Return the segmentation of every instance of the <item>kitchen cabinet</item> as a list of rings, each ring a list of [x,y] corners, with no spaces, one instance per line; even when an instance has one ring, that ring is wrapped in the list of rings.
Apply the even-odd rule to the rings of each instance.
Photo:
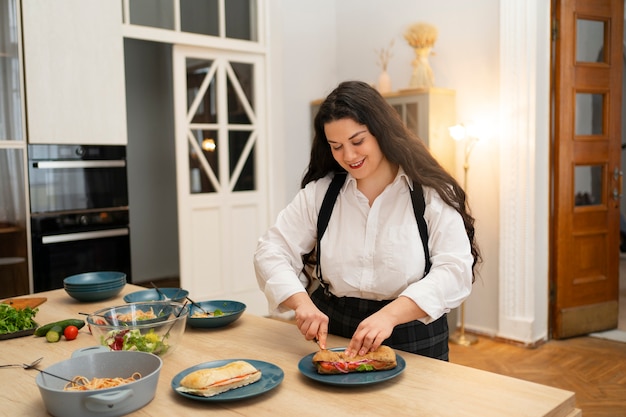
[[[418,89],[404,90],[382,94],[385,99],[396,109],[407,127],[426,143],[433,155],[448,172],[454,175],[456,151],[454,140],[450,136],[448,128],[456,124],[456,94],[455,90],[440,88],[429,88],[427,89]],[[322,100],[315,100],[311,106],[313,121]]]
[[[122,30],[122,10],[120,2],[105,0],[58,0],[54,1],[22,0],[24,66],[26,93],[28,143],[69,144],[127,144],[127,137],[123,37]]]
[[[0,1],[0,27],[4,36],[0,36],[0,299],[29,293],[28,256],[27,210],[25,157],[26,149],[24,133],[22,74],[20,55],[20,27],[19,4],[16,0]]]

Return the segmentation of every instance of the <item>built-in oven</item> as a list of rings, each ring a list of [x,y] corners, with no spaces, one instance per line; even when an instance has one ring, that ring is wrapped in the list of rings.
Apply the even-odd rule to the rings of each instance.
[[[28,146],[33,276],[34,290],[38,292],[63,287],[63,279],[74,274],[96,271],[120,271],[127,273],[127,280],[131,282],[131,265],[126,153],[125,146],[85,145],[45,145],[35,144]]]

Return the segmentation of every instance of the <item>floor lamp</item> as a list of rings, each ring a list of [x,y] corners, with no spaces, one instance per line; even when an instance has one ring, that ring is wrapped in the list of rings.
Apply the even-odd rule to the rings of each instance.
[[[470,133],[466,127],[462,125],[456,125],[449,128],[450,134],[453,139],[457,141],[465,140],[464,155],[464,161],[463,168],[464,172],[463,183],[463,188],[467,195],[469,163],[469,157],[478,139],[478,137]],[[464,346],[469,346],[478,342],[478,339],[472,335],[466,334],[465,329],[465,302],[463,302],[460,307],[461,320],[460,329],[457,330],[451,335],[449,339],[452,343]]]

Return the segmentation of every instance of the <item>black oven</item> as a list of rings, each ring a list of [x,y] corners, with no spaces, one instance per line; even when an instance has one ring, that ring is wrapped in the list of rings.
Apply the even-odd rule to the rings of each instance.
[[[128,207],[126,151],[124,146],[106,146],[48,145],[28,145],[29,179],[31,214],[58,212]]]
[[[126,273],[130,282],[130,236],[128,224],[128,210],[122,209],[76,213],[59,213],[52,215],[34,216],[31,220],[33,259],[33,276],[35,293],[63,287],[63,279],[74,274],[96,271],[117,271]]]
[[[75,145],[28,145],[33,273],[34,291],[39,292],[63,287],[63,279],[74,274],[95,271],[118,271],[127,273],[127,279],[131,283],[130,238],[126,158],[125,146]]]

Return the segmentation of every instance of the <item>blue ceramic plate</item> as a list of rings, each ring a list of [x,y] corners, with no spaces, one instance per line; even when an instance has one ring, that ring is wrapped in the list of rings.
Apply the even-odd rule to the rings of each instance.
[[[358,386],[379,383],[394,378],[404,371],[407,363],[400,355],[396,354],[397,365],[394,369],[383,371],[356,372],[345,374],[330,374],[332,375],[319,374],[313,364],[312,359],[317,351],[302,358],[298,365],[300,372],[305,376],[319,382],[332,385],[349,386]],[[332,348],[331,351],[344,351],[346,348]]]
[[[223,300],[215,300],[211,301],[203,301],[190,305],[189,315],[186,322],[192,327],[199,328],[215,328],[225,326],[237,320],[242,315],[246,308],[245,304],[237,301]],[[220,310],[223,314],[223,315],[205,317],[191,317],[196,313],[202,313],[201,309],[197,307],[197,305],[201,306],[206,311],[213,314],[216,310]]]
[[[267,392],[278,386],[282,381],[284,377],[284,373],[281,368],[273,364],[262,361],[246,359],[230,359],[226,360],[219,360],[200,364],[189,368],[179,373],[172,379],[171,386],[176,393],[190,399],[208,402],[215,402],[239,400],[257,396]],[[203,397],[177,391],[176,388],[180,387],[180,381],[187,375],[192,372],[202,369],[219,367],[238,360],[242,360],[249,363],[262,372],[261,380],[243,387],[224,392],[211,397]]]
[[[149,289],[131,293],[124,296],[124,301],[128,303],[154,301],[164,301],[165,299],[154,289]],[[180,302],[184,302],[189,294],[189,291],[179,288],[159,288],[162,293],[173,301]]]

